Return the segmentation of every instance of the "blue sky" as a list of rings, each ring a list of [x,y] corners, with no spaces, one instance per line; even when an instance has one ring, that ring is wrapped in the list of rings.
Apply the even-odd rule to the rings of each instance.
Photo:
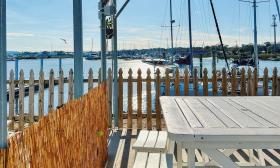
[[[73,51],[73,27],[72,0],[7,0],[7,18],[8,50],[27,51],[58,50],[62,50]],[[127,7],[119,19],[119,48],[124,49],[158,47],[165,47],[170,46],[169,29],[161,26],[168,25],[169,15],[169,0],[131,0]],[[250,43],[253,39],[253,12],[251,4],[239,2],[238,0],[213,0],[215,6],[223,37],[225,43],[231,45]],[[209,0],[192,0],[193,34],[193,42],[195,46],[218,44],[218,39],[210,6]],[[92,41],[93,38],[93,50],[100,50],[99,24],[97,8],[98,0],[83,0],[84,51],[91,51]],[[173,11],[176,22],[176,26],[174,30],[175,46],[188,46],[188,29],[187,0],[173,0]],[[271,26],[272,20],[271,15],[277,13],[274,0],[270,2],[258,4],[258,19],[259,43],[266,41],[273,41],[273,30]],[[66,38],[69,43],[65,44],[59,38]],[[118,8],[125,1],[123,0],[118,0]]]

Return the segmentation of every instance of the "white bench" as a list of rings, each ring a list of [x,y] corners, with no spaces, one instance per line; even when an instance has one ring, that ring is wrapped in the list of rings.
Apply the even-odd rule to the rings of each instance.
[[[155,131],[141,130],[136,141],[132,147],[136,152],[146,152],[159,153],[163,153],[167,152],[167,147],[168,135],[166,131]]]
[[[138,152],[136,156],[136,158],[134,163],[133,168],[172,168],[173,166],[173,155],[171,154],[153,153],[143,152]]]

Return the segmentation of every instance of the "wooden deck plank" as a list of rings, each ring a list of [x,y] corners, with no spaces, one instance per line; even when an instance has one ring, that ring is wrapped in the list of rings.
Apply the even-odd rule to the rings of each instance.
[[[159,153],[150,153],[148,159],[146,168],[159,168],[160,166],[160,160],[161,154]]]
[[[145,143],[147,140],[149,133],[149,131],[147,130],[144,130],[140,131],[140,132],[136,141],[134,145],[133,143],[133,148],[135,149],[144,147]]]
[[[163,151],[166,149],[167,143],[168,135],[167,131],[159,131],[157,141],[155,147],[155,148],[160,150]]]
[[[144,146],[146,148],[154,148],[156,144],[158,136],[158,131],[150,131],[146,142]]]
[[[138,152],[135,160],[135,164],[134,164],[133,168],[145,168],[146,166],[147,161],[148,157],[148,153],[144,152]]]

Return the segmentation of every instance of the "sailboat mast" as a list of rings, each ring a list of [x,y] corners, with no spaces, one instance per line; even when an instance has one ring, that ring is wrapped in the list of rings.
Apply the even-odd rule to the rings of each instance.
[[[276,21],[276,15],[272,15],[272,17],[273,21],[272,26],[274,30],[274,54],[276,55],[277,42],[276,29],[277,26]]]
[[[174,61],[174,56],[173,51],[174,47],[173,42],[173,24],[175,21],[174,19],[173,21],[172,7],[172,0],[170,0],[170,21],[171,35],[171,50],[172,56],[171,61],[172,65]]]
[[[256,0],[253,1],[254,15],[254,59],[256,69],[258,66],[258,61],[259,63],[258,58],[258,45],[257,47],[258,43],[257,28],[257,4]]]
[[[191,60],[190,64],[190,68],[189,68],[192,76],[193,74],[193,53],[192,38],[192,24],[191,9],[191,0],[188,0],[188,8],[189,24],[189,48],[190,60]]]

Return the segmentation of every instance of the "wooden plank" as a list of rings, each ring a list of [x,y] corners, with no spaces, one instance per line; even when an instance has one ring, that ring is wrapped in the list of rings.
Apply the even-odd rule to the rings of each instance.
[[[119,80],[118,84],[119,82],[118,89],[119,94],[118,97],[118,126],[119,128],[123,128],[123,73],[122,69],[119,69],[119,77],[118,82]]]
[[[92,68],[89,69],[88,78],[88,91],[90,91],[93,87],[93,72]]]
[[[213,91],[212,89],[213,95],[213,96],[217,96],[218,94],[218,89],[217,78],[217,74],[216,70],[213,70],[212,73],[212,87]]]
[[[184,75],[184,95],[187,96],[189,95],[189,73],[188,68],[185,68]]]
[[[162,153],[161,155],[160,168],[172,168],[173,166],[173,154],[166,154]]]
[[[223,68],[222,71],[222,96],[227,96],[228,95],[227,82],[227,73],[225,68]]]
[[[263,94],[264,96],[268,96],[268,68],[265,68],[264,70],[264,74],[263,79],[264,77],[263,86]]]
[[[151,87],[151,72],[149,68],[147,71],[147,78],[146,89],[147,101],[146,99],[147,103],[146,101],[147,105],[147,129],[150,130],[152,129],[152,102]]]
[[[213,128],[220,128],[225,127],[224,123],[218,118],[203,104],[197,99],[188,99],[184,98],[185,103],[186,103],[198,119],[200,122],[204,127]]]
[[[168,135],[167,131],[159,131],[158,134],[157,142],[156,143],[155,148],[161,151],[161,152],[165,152],[165,151],[167,147],[167,143]]]
[[[68,81],[69,82],[68,85],[68,102],[72,100],[73,100],[74,96],[74,85],[73,84],[74,80],[73,73],[73,69],[71,68],[69,72],[69,76]]]
[[[149,133],[149,131],[145,130],[141,130],[139,134],[135,143],[134,143],[132,148],[137,150],[138,149],[143,148],[147,140]]]
[[[236,77],[237,73],[236,75],[236,69],[234,68],[232,69],[231,80],[231,95],[233,96],[237,96],[237,81]]]
[[[259,80],[258,82],[259,75],[258,68],[257,69],[255,66],[254,70],[253,74],[254,72],[253,83],[253,91],[252,92],[254,96],[257,96],[258,94],[258,84]]]
[[[158,131],[149,131],[149,134],[144,146],[145,148],[149,149],[153,149],[155,146],[157,141],[158,135]]]
[[[62,68],[59,72],[59,79],[58,94],[58,105],[59,107],[63,105],[64,101],[64,74]]]
[[[194,70],[193,85],[194,92],[194,96],[199,96],[198,87],[198,71],[196,67]]]
[[[156,126],[157,130],[161,130],[161,116],[160,103],[159,99],[160,95],[161,80],[159,79],[161,78],[160,75],[160,71],[161,70],[157,69],[156,74],[156,96],[155,100],[156,116]]]
[[[32,70],[30,71],[29,86],[29,123],[30,125],[34,123],[34,91],[35,93],[34,86],[34,71]]]
[[[170,70],[167,68],[165,72],[165,94],[166,96],[170,96],[170,77],[169,76]]]
[[[180,79],[179,70],[177,66],[175,74],[175,83],[174,81],[175,85],[174,83],[175,91],[175,96],[180,96]]]
[[[277,84],[278,80],[277,82],[278,77],[277,72],[278,74],[276,66],[273,70],[273,75],[272,79],[273,77],[272,82],[272,96],[277,96]]]
[[[38,108],[39,110],[39,118],[43,117],[44,115],[44,72],[42,71],[40,72],[39,81],[39,104],[38,102],[39,108]]]
[[[101,68],[99,68],[98,75],[98,87],[101,83]]]
[[[148,159],[147,165],[146,168],[159,168],[160,164],[160,155],[162,154],[158,153],[150,153]]]
[[[204,127],[202,125],[196,116],[190,108],[184,101],[182,98],[176,98],[175,100],[180,108],[185,117],[192,128],[200,128]]]
[[[137,85],[137,127],[138,129],[142,129],[142,78],[141,74],[142,74],[140,67],[138,70]]]
[[[54,109],[54,73],[53,69],[51,69],[49,77],[49,91],[48,106],[48,112],[52,112]]]
[[[252,87],[253,89],[252,76],[252,72],[251,68],[249,68],[247,73],[248,73],[247,89],[247,96],[252,96],[253,95],[253,91]]]
[[[242,96],[246,96],[247,95],[246,90],[246,81],[245,72],[245,68],[243,67],[241,71],[241,75],[240,88],[240,95]]]
[[[127,98],[128,96],[128,101],[127,103],[128,105],[127,110],[128,108],[128,113],[127,128],[132,128],[132,116],[133,106],[132,108],[133,102],[133,90],[132,75],[133,73],[131,68],[130,67],[128,74],[129,74],[128,79],[128,93]]]
[[[22,69],[20,72],[19,91],[19,130],[22,131],[23,131],[25,122],[24,121],[24,100],[25,92],[24,85],[25,87],[24,78],[24,73]]]
[[[208,96],[208,72],[206,67],[203,72],[203,92],[204,96]]]
[[[14,113],[15,106],[14,108],[15,96],[15,89],[14,78],[14,74],[13,70],[10,71],[9,86],[9,117],[10,123],[9,128],[10,130],[14,130],[14,117],[15,111]]]
[[[145,168],[147,163],[148,157],[148,153],[146,152],[138,152],[135,159],[135,164],[134,162],[133,168]]]
[[[235,163],[232,161],[221,152],[219,150],[213,149],[201,149],[211,157],[221,165],[221,166],[229,168],[238,168],[239,166]]]

